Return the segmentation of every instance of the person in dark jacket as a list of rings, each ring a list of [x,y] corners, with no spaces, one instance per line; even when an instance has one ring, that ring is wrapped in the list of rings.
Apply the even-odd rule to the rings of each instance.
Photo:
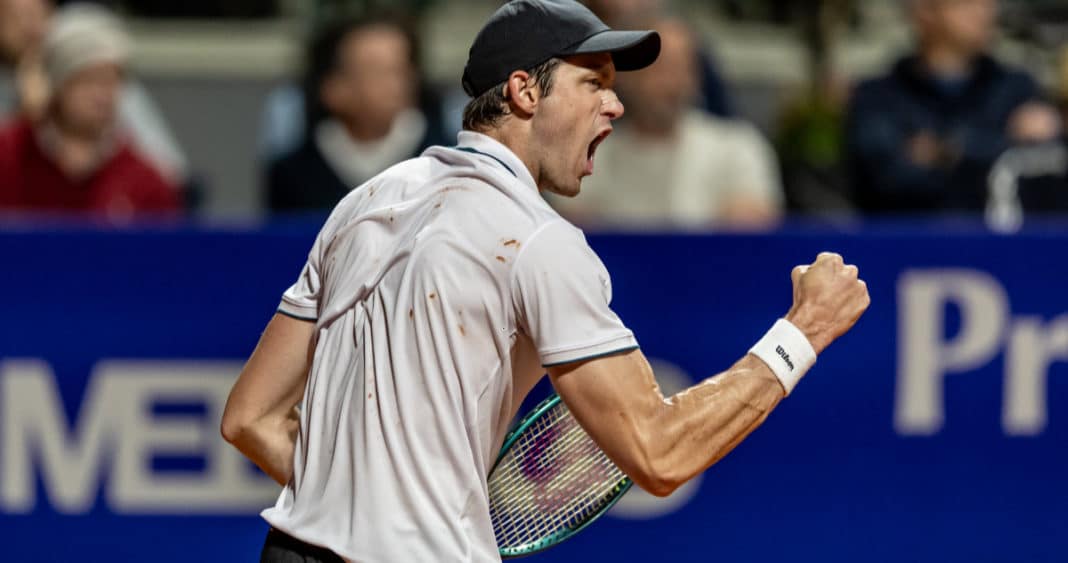
[[[888,75],[861,83],[855,90],[847,119],[846,148],[856,206],[868,214],[886,213],[979,211],[986,201],[988,171],[999,156],[1011,146],[1055,140],[1061,132],[1055,109],[1041,100],[1039,89],[1031,77],[994,59],[987,51],[996,26],[997,0],[906,0],[917,44],[916,52],[897,61]]]
[[[439,125],[418,108],[419,83],[414,38],[400,21],[384,17],[373,17],[332,24],[316,35],[310,46],[305,79],[305,94],[307,129],[302,145],[270,163],[267,173],[267,206],[274,211],[309,211],[330,209],[351,190],[390,166],[419,154],[427,147],[443,140]]]

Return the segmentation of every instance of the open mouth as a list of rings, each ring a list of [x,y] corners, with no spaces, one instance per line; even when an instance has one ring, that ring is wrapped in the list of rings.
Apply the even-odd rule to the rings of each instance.
[[[607,129],[592,140],[587,149],[586,174],[592,174],[595,154],[600,143],[611,133],[612,129]]]

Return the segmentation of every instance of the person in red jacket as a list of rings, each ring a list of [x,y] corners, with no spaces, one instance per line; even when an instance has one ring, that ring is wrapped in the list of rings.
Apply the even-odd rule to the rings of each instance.
[[[117,133],[117,99],[123,85],[129,42],[118,21],[106,13],[87,6],[85,10],[71,10],[54,22],[46,37],[43,51],[44,65],[51,91],[46,112],[40,121],[34,122],[25,117],[17,118],[0,128],[0,211],[55,212],[86,212],[116,222],[122,222],[143,214],[172,214],[180,209],[180,196],[177,188],[165,179]]]

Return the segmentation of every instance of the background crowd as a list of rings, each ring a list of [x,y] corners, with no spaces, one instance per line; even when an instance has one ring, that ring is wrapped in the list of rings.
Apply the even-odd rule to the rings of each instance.
[[[850,221],[885,215],[976,215],[995,226],[1018,225],[1020,217],[1068,211],[1068,199],[1057,4],[1038,1],[954,0],[679,2],[652,0],[591,0],[586,3],[613,27],[658,29],[664,41],[660,60],[647,70],[620,76],[617,89],[628,110],[597,154],[596,175],[586,179],[579,199],[549,199],[561,212],[583,227],[617,229],[771,229],[791,215]],[[228,109],[191,98],[178,114],[161,109],[143,75],[152,76],[151,65],[138,64],[137,23],[170,16],[225,20],[233,30],[271,16],[275,3],[191,2],[179,11],[165,3],[55,3],[50,0],[0,0],[0,221],[44,214],[85,215],[114,224],[206,214],[214,201],[237,201],[222,208],[233,213],[323,213],[370,176],[435,144],[452,144],[466,99],[454,73],[431,67],[441,53],[465,49],[471,38],[462,31],[427,34],[432,19],[451,10],[475,10],[469,19],[479,21],[498,4],[493,1],[388,3],[318,2],[319,9],[298,13],[300,56],[260,94],[240,101],[233,114],[251,106],[258,119],[226,122]],[[748,70],[742,62],[725,69],[723,53],[739,49],[704,23],[710,18],[723,27],[780,35],[805,62],[800,77],[772,81],[770,104],[734,80]],[[230,162],[237,169],[252,167],[246,187],[234,186],[202,164],[201,155],[234,153],[223,139],[184,143],[176,130],[247,128],[247,162]],[[891,54],[854,73],[843,63],[865,38],[895,24],[902,30]],[[208,116],[199,124],[188,115]]]

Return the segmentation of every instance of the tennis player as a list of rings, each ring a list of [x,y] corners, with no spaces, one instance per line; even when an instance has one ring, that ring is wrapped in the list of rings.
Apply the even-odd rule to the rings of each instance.
[[[471,97],[456,147],[432,147],[419,157],[399,164],[359,187],[339,203],[317,237],[299,279],[286,293],[231,393],[222,422],[222,435],[284,487],[276,504],[262,513],[271,526],[261,561],[494,561],[499,559],[489,515],[486,478],[510,423],[524,397],[546,372],[573,414],[613,461],[647,491],[664,496],[718,460],[761,423],[815,361],[816,355],[852,325],[869,304],[865,285],[837,254],[821,254],[813,264],[793,269],[793,306],[746,355],[724,372],[673,397],[663,398],[634,336],[610,308],[610,276],[579,230],[558,216],[538,191],[577,196],[582,178],[594,172],[595,152],[625,109],[613,90],[616,73],[650,65],[659,53],[659,37],[652,31],[614,31],[573,0],[516,0],[497,10],[474,40],[462,81]]]

